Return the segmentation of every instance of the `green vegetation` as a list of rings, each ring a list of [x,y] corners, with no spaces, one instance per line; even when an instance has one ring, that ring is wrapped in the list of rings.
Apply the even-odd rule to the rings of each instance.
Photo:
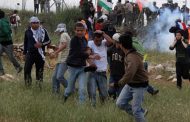
[[[24,85],[23,76],[23,72],[16,76],[15,70],[8,60],[5,58],[3,61],[7,73],[15,75],[15,80],[11,81],[0,81],[0,121],[13,122],[124,122],[122,121],[132,122],[133,118],[117,108],[114,101],[110,100],[104,105],[98,104],[96,108],[91,107],[89,101],[87,100],[86,104],[80,107],[77,102],[77,93],[70,98],[69,98],[67,103],[63,104],[62,95],[58,96],[51,95],[51,78],[53,70],[45,68],[43,89],[41,92],[38,88],[35,83],[35,71],[33,68],[33,84],[32,88],[27,89]],[[145,95],[144,108],[147,108],[149,112],[146,117],[149,122],[190,122],[190,108],[189,110],[190,103],[190,99],[189,95],[190,91],[190,86],[189,82],[185,82],[181,91],[176,88],[175,84],[164,79],[157,81],[150,77],[151,84],[159,89],[160,93],[156,96],[152,96],[147,93]],[[157,63],[155,58],[160,57],[166,57],[159,60],[159,63],[164,63],[168,58],[168,54],[161,53],[153,56],[154,52],[150,53],[149,51],[149,60],[155,60],[154,64]],[[62,86],[62,94],[64,89]]]

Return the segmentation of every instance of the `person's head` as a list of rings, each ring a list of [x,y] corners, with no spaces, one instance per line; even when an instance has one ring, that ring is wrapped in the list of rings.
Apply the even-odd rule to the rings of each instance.
[[[55,31],[56,33],[60,33],[67,32],[66,25],[67,24],[61,23],[57,25],[57,29]]]
[[[82,21],[83,19],[84,18],[80,17],[76,20],[78,21]]]
[[[34,16],[30,18],[30,24],[32,29],[37,30],[40,26],[40,20],[38,19],[39,18]]]
[[[154,1],[153,4],[155,7],[157,3]]]
[[[168,0],[168,3],[172,4],[173,2],[173,0]]]
[[[123,51],[124,49],[124,53],[126,49],[127,50],[133,49],[132,42],[132,36],[128,34],[124,34],[119,37],[119,42],[121,46],[120,46]]]
[[[181,40],[183,36],[183,32],[180,30],[176,32],[176,40]]]
[[[95,45],[100,46],[102,43],[103,38],[104,39],[102,31],[98,30],[97,29],[94,33],[94,41]]]
[[[129,3],[129,0],[126,0],[125,3]]]
[[[0,19],[4,18],[5,16],[5,12],[1,10],[0,11]]]
[[[84,37],[85,33],[85,27],[83,23],[81,22],[77,22],[75,25],[75,35],[80,38]]]
[[[133,37],[137,37],[137,29],[130,27],[131,28],[127,28],[124,30],[125,34],[131,35]]]
[[[126,30],[125,33],[127,35],[131,35],[132,38],[134,36],[134,32],[131,30]]]
[[[16,14],[19,12],[16,10],[14,10],[13,13]]]
[[[115,33],[112,37],[113,41],[114,40],[116,48],[120,48],[119,37],[120,39],[121,34],[119,33]]]
[[[178,3],[174,3],[174,6],[177,7],[178,7]]]
[[[104,21],[102,18],[100,19],[99,20],[98,18],[97,23],[103,23]]]

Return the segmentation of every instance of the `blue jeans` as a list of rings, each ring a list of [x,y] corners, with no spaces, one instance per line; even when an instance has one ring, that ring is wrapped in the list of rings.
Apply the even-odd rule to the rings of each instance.
[[[135,121],[138,122],[145,122],[144,111],[142,107],[142,104],[144,96],[144,90],[145,92],[146,88],[133,88],[129,86],[126,84],[122,90],[117,100],[116,104],[120,109],[124,110],[128,113],[134,116],[135,117]],[[130,105],[129,103],[132,99],[132,103]]]
[[[109,87],[108,91],[109,95],[110,96],[112,96],[115,100],[117,96],[118,97],[123,87],[117,88],[113,87]],[[117,83],[122,77],[123,76],[114,76],[110,75],[109,84],[113,83]]]
[[[102,103],[104,102],[108,95],[107,90],[107,81],[106,72],[91,72],[89,75],[89,80],[87,86],[88,84],[88,91],[89,97],[92,103],[92,105],[96,105],[96,90],[98,86],[99,96]]]
[[[53,75],[52,78],[53,84],[52,82],[53,88],[52,86],[53,92],[54,93],[59,93],[60,91],[60,82],[66,89],[67,85],[67,81],[64,77],[64,75],[68,68],[66,63],[64,62],[65,63],[60,63],[56,64],[56,67]]]
[[[15,69],[17,69],[21,67],[20,65],[14,56],[13,49],[13,45],[12,44],[5,46],[4,46],[0,44],[0,73],[4,74],[4,71],[2,62],[1,57],[3,52],[5,52],[7,55],[9,59],[12,63],[14,65]]]
[[[78,68],[74,67],[68,66],[68,71],[69,75],[68,80],[68,84],[67,88],[66,88],[64,93],[64,97],[68,97],[72,94],[70,93],[73,93],[73,89],[75,88],[75,83],[78,78],[78,83],[79,87],[78,85],[79,91],[78,89],[79,93],[79,103],[84,103],[85,99],[86,87],[86,73],[84,71],[84,67],[76,67]]]

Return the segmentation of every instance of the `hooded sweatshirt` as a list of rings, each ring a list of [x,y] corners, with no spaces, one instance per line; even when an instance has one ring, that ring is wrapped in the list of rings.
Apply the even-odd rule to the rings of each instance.
[[[12,34],[11,28],[9,22],[6,18],[2,18],[1,20],[0,18],[0,44],[5,45],[13,44],[12,43],[12,38],[11,34]]]

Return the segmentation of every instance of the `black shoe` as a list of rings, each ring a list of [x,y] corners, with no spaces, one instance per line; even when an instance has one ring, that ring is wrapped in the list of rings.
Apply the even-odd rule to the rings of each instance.
[[[67,100],[69,98],[67,96],[63,96],[64,100],[64,104]]]
[[[155,90],[150,94],[155,95],[159,93],[159,90]]]

